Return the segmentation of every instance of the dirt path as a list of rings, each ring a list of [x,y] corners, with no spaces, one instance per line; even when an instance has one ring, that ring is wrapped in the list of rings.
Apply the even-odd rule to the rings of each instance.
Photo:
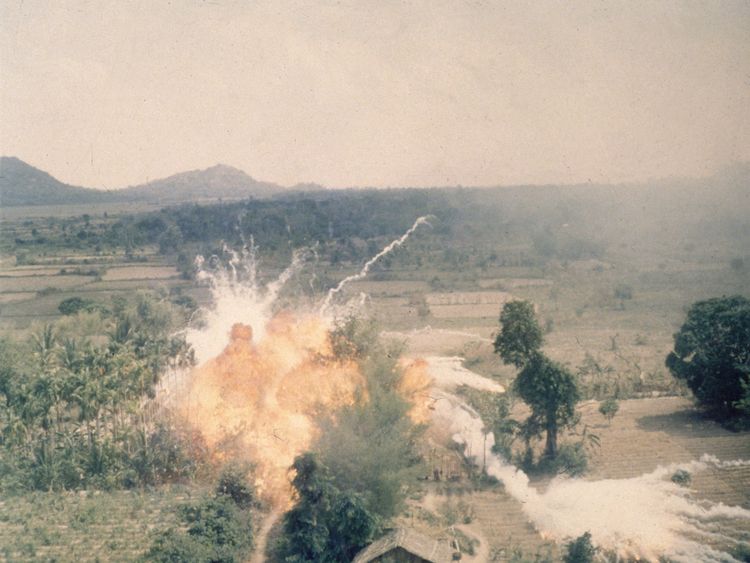
[[[274,511],[267,516],[263,522],[256,536],[256,546],[252,556],[248,563],[263,563],[266,559],[266,552],[268,536],[271,530],[283,513],[280,511]]]
[[[462,559],[469,561],[475,561],[481,563],[489,561],[489,556],[490,552],[489,548],[489,544],[487,540],[476,525],[470,524],[471,525],[462,524],[454,526],[459,530],[468,536],[476,539],[480,542],[476,549],[475,555],[471,556],[465,553]]]

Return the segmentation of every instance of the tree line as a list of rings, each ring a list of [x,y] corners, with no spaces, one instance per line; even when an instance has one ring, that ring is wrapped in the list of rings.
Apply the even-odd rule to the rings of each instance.
[[[83,488],[116,488],[158,483],[188,476],[195,467],[195,439],[170,426],[168,419],[156,415],[151,401],[162,376],[168,368],[185,367],[192,363],[192,352],[184,339],[173,334],[182,314],[172,303],[146,294],[139,294],[131,303],[118,299],[109,307],[42,326],[24,342],[0,341],[0,401],[1,433],[0,483],[4,489],[25,488],[48,490]],[[72,322],[95,325],[90,333],[76,338]]]

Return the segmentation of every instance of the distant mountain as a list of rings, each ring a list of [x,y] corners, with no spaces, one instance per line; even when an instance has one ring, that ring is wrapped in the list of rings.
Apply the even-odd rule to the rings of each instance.
[[[219,164],[204,170],[196,170],[180,173],[144,184],[118,190],[114,193],[118,199],[136,200],[166,203],[223,199],[266,198],[286,191],[286,189],[276,184],[258,181],[241,170],[225,165]]]
[[[256,180],[242,171],[232,167],[220,164],[207,169],[184,172],[136,186],[115,190],[90,189],[64,184],[47,173],[32,166],[15,157],[0,157],[0,206],[49,205],[133,201],[164,204],[213,201],[221,199],[265,198],[287,192],[286,188],[275,184]]]
[[[14,157],[0,157],[0,206],[46,205],[90,203],[110,200],[111,196],[103,191],[68,185],[59,181],[47,173],[32,166]]]

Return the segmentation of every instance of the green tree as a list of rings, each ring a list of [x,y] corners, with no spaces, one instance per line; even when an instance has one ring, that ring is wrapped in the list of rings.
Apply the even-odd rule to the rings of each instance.
[[[494,342],[494,348],[506,364],[512,364],[521,369],[541,347],[543,343],[543,334],[536,318],[533,305],[527,301],[511,301],[504,305],[500,315],[501,329]]]
[[[619,410],[619,405],[618,401],[614,398],[610,397],[601,403],[599,407],[599,411],[610,423]]]
[[[298,502],[284,517],[283,530],[284,535],[280,549],[282,560],[290,562],[318,561],[335,563],[351,561],[354,554],[371,540],[378,528],[378,518],[368,511],[361,496],[355,493],[340,491],[333,483],[326,467],[322,465],[314,454],[306,453],[297,457],[292,467],[296,474],[292,482],[297,494]]]
[[[674,336],[674,350],[666,357],[666,364],[673,376],[686,382],[698,400],[722,419],[732,418],[742,414],[748,402],[748,393],[750,389],[750,300],[741,296],[711,298],[693,304],[689,310],[684,324]]]
[[[575,407],[580,398],[580,393],[574,375],[562,365],[551,360],[541,353],[536,353],[526,363],[514,382],[514,391],[531,407],[532,413],[528,425],[546,432],[545,455],[553,459],[558,453],[557,440],[559,429],[577,422]]]
[[[546,357],[540,350],[543,341],[541,329],[535,315],[533,305],[526,301],[513,301],[505,304],[500,315],[501,329],[495,340],[495,350],[501,357],[505,363],[515,365],[520,371],[514,383],[514,390],[532,409],[531,415],[524,424],[524,431],[527,437],[537,436],[546,431],[545,455],[553,459],[557,454],[557,438],[559,429],[576,422],[575,405],[580,399],[580,393],[575,377],[564,367]]]
[[[590,532],[587,532],[567,544],[566,549],[566,553],[563,558],[564,563],[592,563],[596,554],[597,549],[593,545],[591,541],[591,536]]]

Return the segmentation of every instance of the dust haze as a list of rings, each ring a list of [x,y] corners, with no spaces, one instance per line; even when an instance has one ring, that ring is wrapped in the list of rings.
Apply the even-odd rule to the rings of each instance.
[[[110,3],[24,1],[3,3],[1,62],[4,77],[0,107],[2,154],[17,156],[76,186],[118,188],[221,162],[246,170],[255,177],[286,185],[312,181],[331,187],[481,185],[634,181],[667,176],[706,176],[736,160],[750,160],[750,43],[747,32],[750,10],[746,2],[579,3],[563,7],[553,3],[518,4],[429,2],[385,3],[258,2]]]

